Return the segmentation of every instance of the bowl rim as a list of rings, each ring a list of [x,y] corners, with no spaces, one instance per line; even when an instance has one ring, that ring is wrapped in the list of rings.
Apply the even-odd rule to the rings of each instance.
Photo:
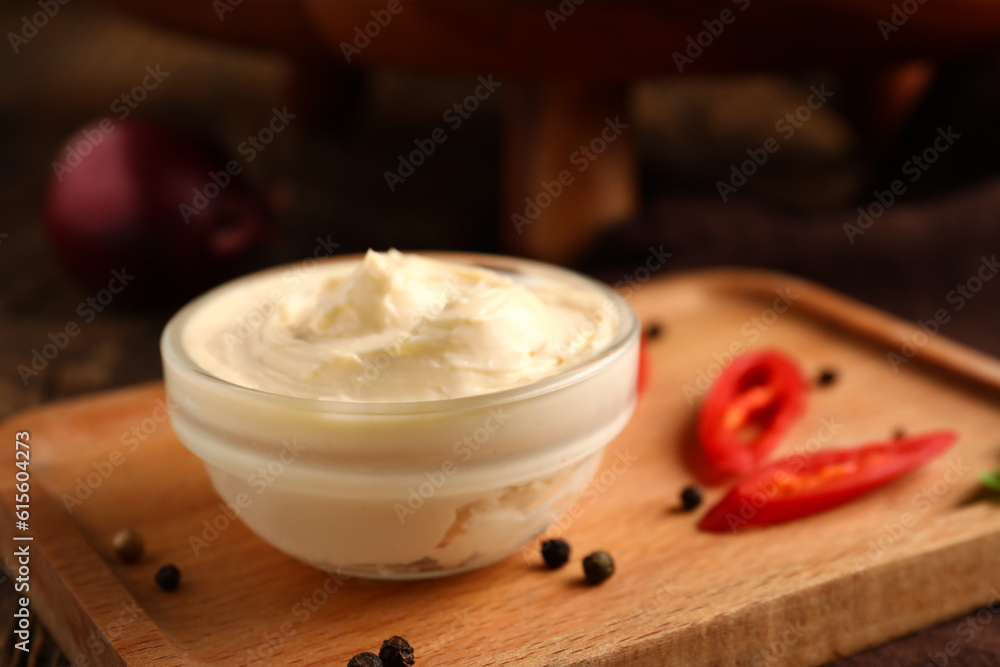
[[[217,376],[200,366],[185,350],[181,340],[184,326],[195,314],[235,284],[259,280],[270,274],[282,273],[312,261],[322,264],[361,261],[364,253],[353,253],[317,259],[309,258],[268,268],[241,276],[217,286],[194,298],[174,314],[165,326],[160,339],[161,357],[165,373],[168,369],[194,382],[211,385],[252,402],[264,401],[273,406],[282,406],[305,412],[338,413],[379,416],[425,414],[481,409],[535,397],[578,383],[597,373],[626,353],[632,344],[638,344],[640,323],[637,315],[628,302],[609,285],[566,268],[538,261],[499,254],[418,250],[405,252],[426,257],[476,265],[493,270],[519,273],[522,267],[528,268],[528,274],[558,275],[589,286],[603,295],[602,304],[610,302],[618,316],[618,325],[612,338],[604,346],[565,369],[523,385],[484,393],[453,398],[410,401],[350,401],[292,396],[244,386]]]

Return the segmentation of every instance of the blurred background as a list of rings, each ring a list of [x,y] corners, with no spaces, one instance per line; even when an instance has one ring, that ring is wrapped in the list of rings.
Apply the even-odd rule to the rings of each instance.
[[[5,42],[0,51],[0,416],[49,400],[161,377],[157,336],[182,302],[234,274],[306,257],[378,249],[455,249],[525,255],[569,265],[612,282],[631,272],[652,246],[674,254],[661,274],[720,264],[764,267],[797,273],[913,321],[928,319],[1000,249],[1000,180],[997,175],[1000,62],[991,45],[1000,44],[1000,14],[986,5],[952,8],[918,4],[817,5],[811,14],[794,5],[743,0],[669,9],[638,1],[621,6],[590,0],[471,7],[445,2],[329,3],[221,0],[170,3],[6,0],[0,7]],[[943,334],[999,355],[1000,280],[955,309]]]

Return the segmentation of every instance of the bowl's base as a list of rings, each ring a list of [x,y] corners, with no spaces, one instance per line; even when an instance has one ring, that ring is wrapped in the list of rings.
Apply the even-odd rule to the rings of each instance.
[[[488,567],[506,558],[506,556],[473,565],[450,568],[440,568],[416,570],[407,566],[357,567],[332,566],[302,561],[308,565],[325,571],[332,575],[348,578],[360,578],[372,580],[395,581],[405,581],[441,578],[461,574]]]

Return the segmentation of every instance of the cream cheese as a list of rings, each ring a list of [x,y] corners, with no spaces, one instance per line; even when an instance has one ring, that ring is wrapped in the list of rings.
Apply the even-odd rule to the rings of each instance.
[[[614,313],[594,290],[564,282],[555,282],[389,250],[384,253],[369,250],[361,261],[320,263],[294,286],[282,274],[264,274],[248,282],[240,282],[190,319],[183,333],[184,346],[196,363],[209,373],[240,386],[296,397],[355,402],[402,402],[447,399],[487,393],[529,384],[592,355],[610,341],[618,324]]]

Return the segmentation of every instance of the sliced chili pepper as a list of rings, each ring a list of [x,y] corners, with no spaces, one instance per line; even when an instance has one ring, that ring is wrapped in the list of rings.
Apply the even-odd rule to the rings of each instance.
[[[771,525],[810,515],[835,507],[866,494],[935,458],[951,446],[958,437],[954,431],[939,431],[918,436],[873,443],[851,449],[828,450],[781,459],[741,479],[731,491],[702,518],[698,527],[704,531],[723,532],[747,526]]]
[[[779,351],[766,350],[745,354],[735,359],[713,384],[701,409],[698,422],[698,436],[705,454],[715,467],[726,473],[744,473],[750,471],[773,450],[792,422],[804,411],[807,388],[806,380],[795,362]]]

